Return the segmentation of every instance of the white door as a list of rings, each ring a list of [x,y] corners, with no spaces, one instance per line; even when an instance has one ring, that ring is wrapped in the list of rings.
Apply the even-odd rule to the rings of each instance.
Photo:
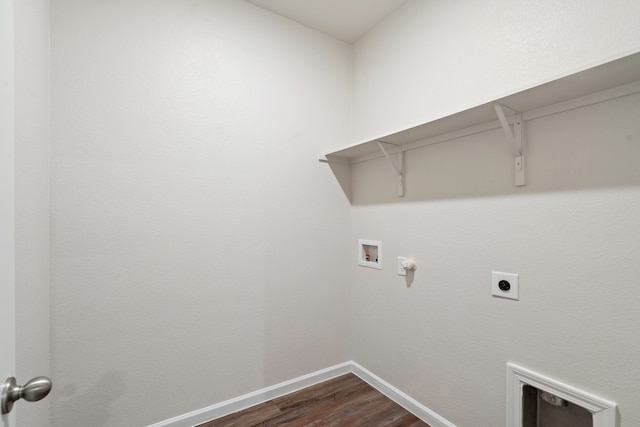
[[[48,15],[48,1],[0,0],[0,388],[10,399],[2,399],[5,403],[20,397],[22,401],[37,401],[47,395],[51,385],[47,378],[38,376],[49,372],[48,349],[49,335],[41,330],[48,324],[48,281],[40,273],[47,270],[48,256],[42,253],[42,248],[48,246],[47,231],[38,229],[48,222],[48,198],[43,198],[41,188],[47,188],[48,154],[48,114],[39,107],[48,104],[49,86],[38,82],[48,80],[48,22],[43,22],[42,17]],[[48,402],[36,405],[21,403],[7,415],[0,416],[0,427],[14,427],[19,423],[21,427],[44,426],[48,424]],[[15,387],[4,387],[5,379],[18,376]],[[16,293],[20,290],[21,305],[16,303]],[[36,219],[31,218],[34,211],[40,214]],[[16,170],[21,172],[16,180]],[[40,230],[34,235],[33,228]],[[22,206],[15,201],[22,200]]]
[[[14,150],[14,60],[13,1],[0,1],[0,8],[0,383],[4,382],[5,378],[15,376],[15,261],[14,214],[15,210],[14,183],[14,165],[15,161]],[[1,426],[5,427],[15,426],[15,418],[12,414],[2,416]]]

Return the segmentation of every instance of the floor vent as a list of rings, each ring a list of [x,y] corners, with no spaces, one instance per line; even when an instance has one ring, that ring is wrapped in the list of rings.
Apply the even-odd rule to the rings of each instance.
[[[549,426],[558,427],[570,426],[593,427],[615,427],[617,414],[616,404],[516,365],[507,363],[507,425],[511,427],[545,427]]]

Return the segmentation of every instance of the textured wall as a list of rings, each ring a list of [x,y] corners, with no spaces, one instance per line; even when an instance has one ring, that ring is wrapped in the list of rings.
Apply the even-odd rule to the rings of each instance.
[[[20,385],[36,376],[50,375],[49,328],[49,160],[50,125],[49,0],[25,0],[15,2],[15,42],[16,46],[15,69],[16,207],[16,295],[17,364],[15,375]],[[17,425],[28,427],[48,426],[50,397],[36,404],[16,405]]]
[[[542,1],[508,0],[472,1],[412,0],[354,44],[354,135],[356,141],[367,140],[403,129],[474,106],[575,71],[640,50],[640,27],[636,24],[640,13],[640,2],[633,0],[615,0],[611,1],[589,0]]]
[[[141,426],[176,416],[347,360],[346,317],[348,300],[349,204],[329,169],[316,161],[326,141],[349,141],[349,47],[242,1],[128,0],[115,1],[55,0],[52,4],[52,111],[52,328],[53,376],[58,386],[52,403],[55,426]]]
[[[505,361],[517,362],[620,403],[624,427],[640,424],[635,363],[638,295],[633,282],[638,276],[640,198],[638,168],[637,96],[527,123],[529,186],[513,188],[510,151],[500,131],[407,153],[407,198],[396,199],[393,177],[382,159],[361,163],[354,169],[352,210],[329,169],[314,159],[327,146],[339,146],[349,139],[349,52],[346,46],[240,1],[110,1],[55,0],[52,5],[53,110],[52,147],[52,374],[58,388],[53,400],[54,426],[144,426],[352,358],[460,426],[504,424]],[[639,49],[638,2],[493,2],[412,1],[353,47],[355,140],[389,132]],[[490,270],[514,271],[521,274],[521,302],[494,300],[489,294]],[[357,237],[384,240],[385,262],[383,271],[355,267],[353,256]],[[415,256],[420,266],[411,288],[388,267],[398,255]]]
[[[418,268],[411,288],[390,266],[380,271],[353,266],[354,287],[352,317],[354,359],[457,425],[504,425],[505,409],[506,361],[520,364],[619,403],[624,427],[640,425],[640,405],[637,331],[640,327],[638,280],[640,249],[640,171],[640,127],[637,120],[640,96],[635,96],[528,123],[527,187],[516,189],[513,185],[511,150],[500,130],[448,143],[407,152],[407,200],[397,201],[393,177],[382,159],[359,164],[354,171],[353,243],[358,237],[383,240],[386,265],[392,266],[396,256],[416,257]],[[520,302],[494,298],[490,294],[491,270],[520,274]],[[370,187],[378,187],[374,197],[367,192]]]
[[[512,361],[619,403],[623,427],[640,426],[640,370],[637,366],[640,294],[638,288],[640,245],[640,126],[637,119],[640,95],[633,96],[527,122],[527,187],[513,187],[512,150],[499,130],[406,152],[406,198],[396,198],[394,176],[384,158],[357,164],[353,172],[352,245],[359,237],[384,241],[385,267],[382,271],[352,266],[353,287],[352,308],[353,359],[457,425],[504,426],[505,415],[506,361]],[[445,114],[453,106],[494,96],[627,51],[639,50],[638,2],[614,2],[601,11],[599,2],[493,2],[465,2],[413,1],[355,45],[355,131],[362,138],[400,128],[434,114]],[[498,299],[490,296],[490,274],[492,270],[520,273],[520,302]],[[419,267],[410,288],[392,267],[396,256],[415,256]]]

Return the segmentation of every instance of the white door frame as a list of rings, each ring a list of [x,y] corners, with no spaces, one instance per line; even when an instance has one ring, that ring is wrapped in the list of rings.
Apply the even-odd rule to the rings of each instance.
[[[14,0],[2,0],[0,4],[0,78],[0,382],[4,383],[5,378],[15,375],[16,362],[15,347],[16,340],[15,331],[15,167],[14,72],[15,61],[14,56]],[[2,417],[0,425],[8,427],[15,425],[15,417],[13,413]]]

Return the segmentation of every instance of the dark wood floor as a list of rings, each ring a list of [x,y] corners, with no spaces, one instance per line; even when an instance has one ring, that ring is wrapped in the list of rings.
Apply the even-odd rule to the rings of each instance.
[[[377,426],[394,427],[429,427],[428,425],[373,388],[353,374],[348,374],[272,400],[240,412],[223,417],[198,426],[199,427],[224,427],[277,426],[300,427],[304,426],[323,427]]]

